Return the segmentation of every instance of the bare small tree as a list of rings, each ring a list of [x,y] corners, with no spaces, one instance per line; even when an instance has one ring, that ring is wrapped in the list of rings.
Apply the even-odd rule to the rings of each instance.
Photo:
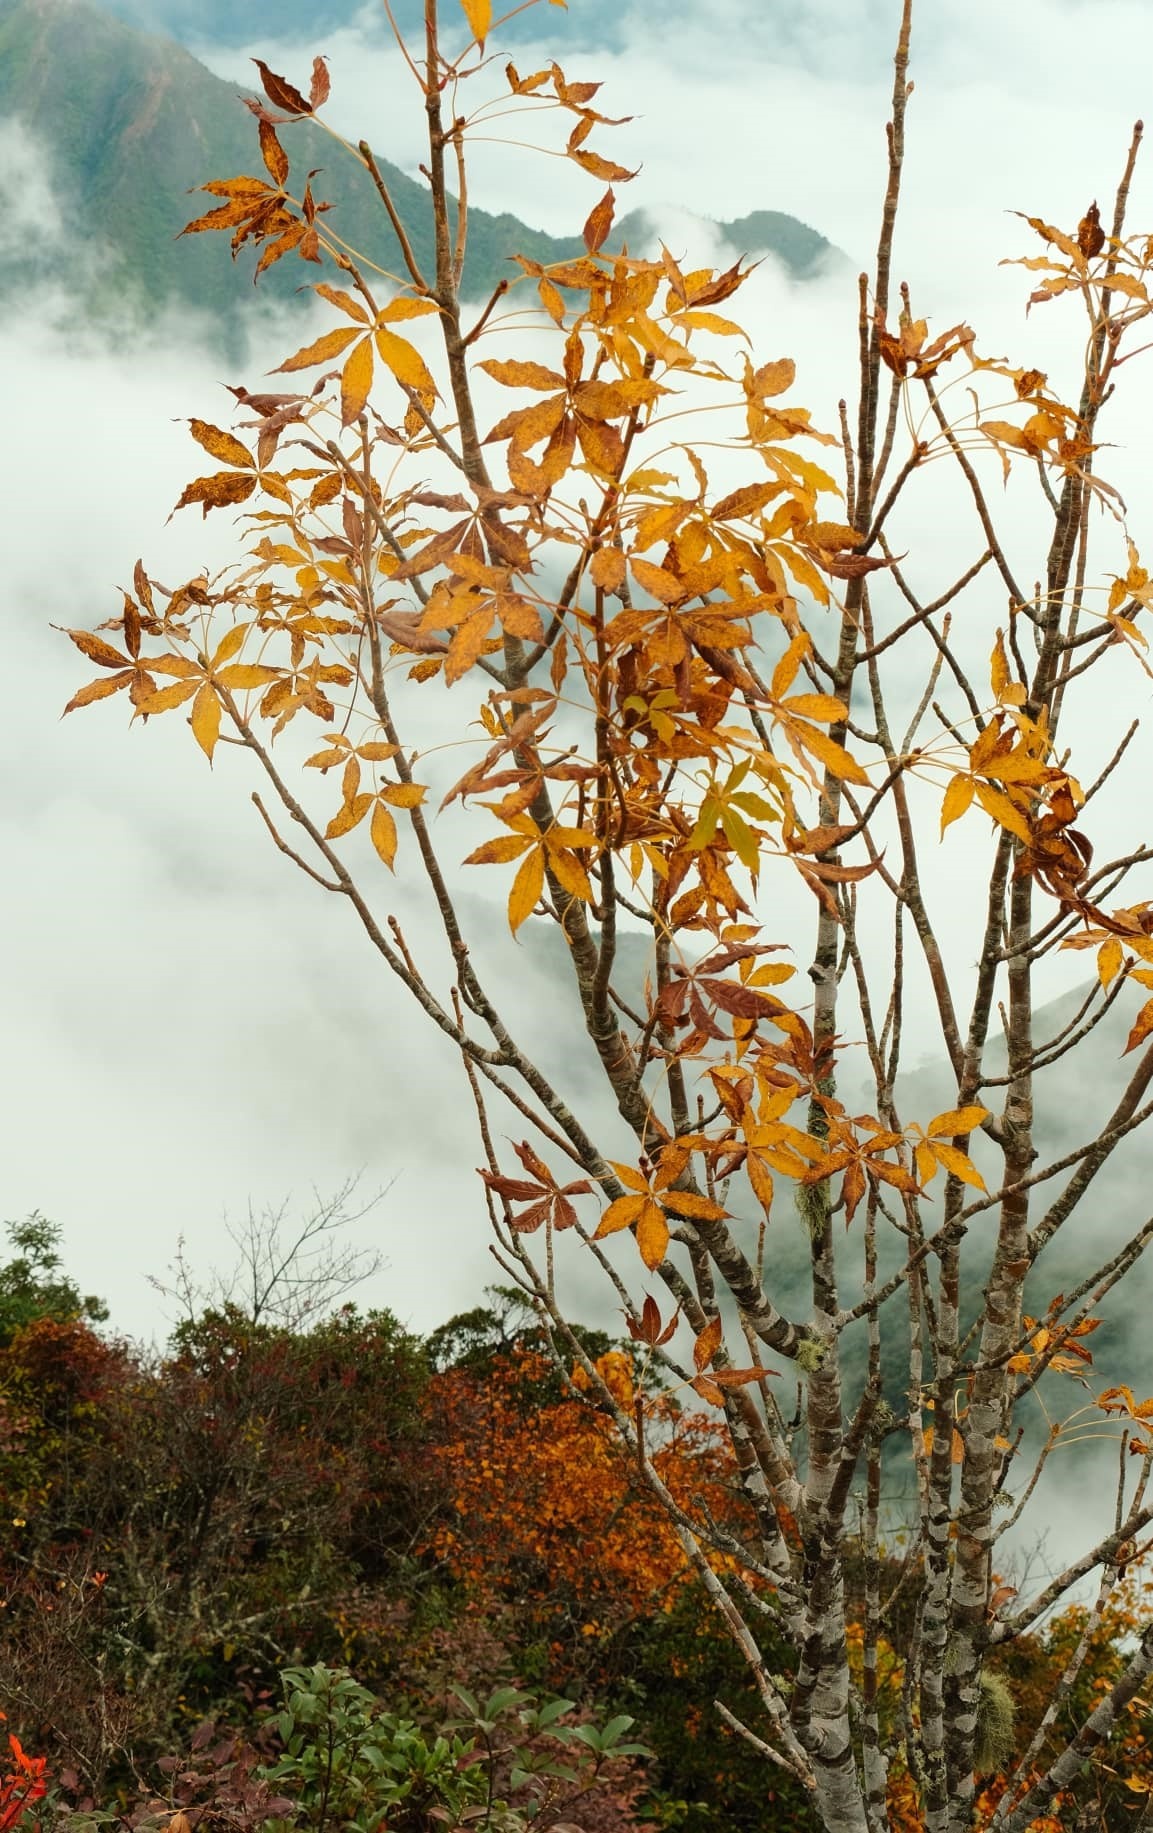
[[[207,1310],[236,1309],[251,1325],[266,1324],[292,1331],[306,1329],[381,1270],[384,1258],[375,1250],[358,1248],[340,1237],[344,1231],[370,1215],[395,1182],[354,1208],[359,1178],[350,1178],[327,1199],[314,1192],[315,1206],[302,1220],[290,1220],[291,1198],[257,1211],[250,1202],[244,1223],[227,1222],[227,1233],[235,1251],[233,1266],[202,1281],[188,1262],[181,1239],[168,1281],[152,1275],[149,1282],[162,1296],[177,1303],[182,1319],[190,1322]]]

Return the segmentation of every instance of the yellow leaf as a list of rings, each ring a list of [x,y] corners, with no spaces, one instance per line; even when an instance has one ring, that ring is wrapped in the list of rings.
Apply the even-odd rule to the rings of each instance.
[[[1106,990],[1123,966],[1123,951],[1119,939],[1114,936],[1108,938],[1098,951],[1097,968],[1100,983]]]
[[[939,1167],[934,1149],[926,1142],[917,1142],[914,1153],[917,1173],[922,1188],[926,1187],[934,1178]]]
[[[211,659],[210,668],[214,671],[233,658],[241,649],[250,626],[246,623],[240,623],[232,626],[224,635]]]
[[[338,838],[349,832],[358,825],[374,802],[374,797],[367,793],[362,793],[349,803],[345,803],[329,823],[325,833],[326,839]]]
[[[221,462],[244,468],[252,468],[254,464],[253,458],[242,444],[230,434],[198,419],[190,419],[189,424],[193,436],[202,447]]]
[[[371,321],[363,306],[359,303],[345,290],[334,288],[326,283],[317,283],[312,290],[361,324],[367,326]]]
[[[770,696],[779,700],[786,694],[796,676],[801,663],[810,652],[811,642],[807,634],[802,631],[791,642],[785,653],[776,664],[770,682]]]
[[[522,862],[514,879],[508,899],[508,920],[514,934],[534,910],[541,897],[544,881],[544,849],[535,846]]]
[[[669,1239],[669,1227],[663,1212],[657,1204],[650,1199],[644,1199],[636,1227],[637,1244],[644,1264],[651,1271],[660,1266],[666,1255]]]
[[[942,805],[941,816],[941,831],[942,837],[947,827],[966,813],[972,802],[976,788],[971,777],[960,775],[953,777],[947,787]]]
[[[216,678],[221,685],[229,689],[247,690],[265,685],[279,678],[281,671],[265,665],[240,663],[224,668],[217,673]]]
[[[387,786],[380,791],[381,796],[390,806],[410,809],[419,806],[423,801],[427,791],[427,786],[413,783],[400,783]],[[361,755],[363,755],[366,747],[361,747]],[[392,750],[392,747],[381,747],[381,749]]]
[[[360,328],[354,325],[335,329],[325,334],[313,343],[301,349],[271,373],[289,372],[329,361],[340,354],[355,340],[361,336]]]
[[[562,888],[572,896],[590,904],[593,900],[593,890],[584,865],[574,853],[560,848],[549,848],[548,867]]]
[[[1002,827],[1027,844],[1031,841],[1029,827],[1022,813],[1015,807],[1006,794],[983,782],[976,785],[976,795],[982,807]]]
[[[183,680],[157,691],[138,704],[137,710],[142,714],[148,716],[169,710],[181,704],[197,691],[198,682]]]
[[[869,787],[869,779],[860,764],[838,743],[817,727],[790,723],[788,729],[794,738],[820,761],[839,780]]]
[[[676,325],[707,331],[718,335],[747,337],[747,334],[741,326],[722,316],[708,311],[696,311],[690,310],[677,313]]]
[[[792,696],[783,703],[790,714],[807,719],[830,722],[845,718],[847,710],[842,702],[832,696],[814,693]]]
[[[932,1150],[945,1169],[967,1185],[982,1191],[986,1189],[983,1179],[972,1161],[963,1153],[957,1149],[935,1139]]]
[[[933,1119],[929,1124],[927,1132],[931,1138],[969,1133],[981,1124],[990,1112],[978,1103],[961,1108],[945,1111]]]
[[[343,368],[341,380],[341,410],[342,424],[347,427],[353,423],[364,410],[373,380],[373,352],[370,337],[363,337],[351,352]]]
[[[423,359],[412,344],[378,324],[375,334],[376,347],[381,359],[392,372],[398,381],[423,395],[434,396],[436,391],[432,377]]]
[[[191,720],[193,734],[211,763],[219,733],[221,713],[220,703],[211,684],[205,681],[197,693],[192,707]]]
[[[529,388],[547,392],[566,389],[565,375],[532,361],[487,359],[477,366],[503,385]]]
[[[519,857],[533,843],[531,839],[523,835],[503,835],[485,842],[464,860],[463,864],[492,864],[507,863]]]
[[[493,7],[492,0],[461,0],[461,6],[473,36],[479,43],[483,44],[491,28]]]
[[[750,1152],[745,1167],[750,1185],[757,1200],[765,1211],[771,1210],[774,1196],[774,1187],[772,1178],[758,1154]]]
[[[605,591],[613,592],[617,591],[625,579],[626,571],[625,555],[620,549],[612,547],[603,547],[594,554],[589,565],[589,572],[594,584]]]
[[[378,314],[378,324],[399,322],[439,311],[439,307],[434,300],[408,295],[400,295],[388,303]]]
[[[396,823],[384,801],[378,800],[373,810],[370,828],[370,835],[374,848],[384,863],[392,870],[398,842]]]
[[[762,400],[778,395],[793,385],[797,368],[791,358],[784,358],[766,364],[748,376],[746,385],[751,393]]]
[[[634,577],[641,588],[662,603],[672,604],[686,597],[686,588],[678,577],[666,569],[632,555],[630,565]]]

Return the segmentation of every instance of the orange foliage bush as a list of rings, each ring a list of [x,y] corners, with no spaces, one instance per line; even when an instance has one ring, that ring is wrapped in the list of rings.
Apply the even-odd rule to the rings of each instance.
[[[674,1527],[642,1483],[606,1412],[578,1395],[537,1406],[532,1396],[552,1370],[543,1355],[519,1345],[484,1374],[460,1367],[434,1377],[429,1390],[430,1425],[452,1512],[432,1530],[426,1546],[458,1579],[509,1594],[560,1635],[607,1638],[631,1621],[668,1608],[691,1571]],[[732,1459],[718,1430],[703,1416],[683,1410],[669,1396],[645,1396],[646,1454],[683,1510],[700,1520],[702,1503],[716,1521],[733,1523],[738,1509]],[[620,1403],[632,1410],[637,1396],[628,1356],[611,1350],[595,1366]]]

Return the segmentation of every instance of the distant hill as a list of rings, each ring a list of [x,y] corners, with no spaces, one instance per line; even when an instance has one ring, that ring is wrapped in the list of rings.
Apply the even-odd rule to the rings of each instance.
[[[59,271],[59,250],[30,236],[7,236],[0,248],[0,284],[52,274],[71,288],[83,284],[85,310],[151,310],[174,303],[230,318],[243,296],[224,235],[175,238],[203,201],[185,194],[207,179],[260,170],[254,122],[233,85],[216,77],[175,41],[145,32],[80,0],[0,0],[0,122],[15,122],[46,152],[67,238],[89,257]],[[329,220],[348,241],[390,269],[399,265],[395,239],[369,181],[320,130],[303,121],[286,127],[283,138],[296,172],[321,167],[317,193],[338,200]],[[471,210],[466,285],[475,295],[490,292],[516,251],[546,262],[569,258],[580,244],[535,230],[510,214],[493,215],[475,207]],[[764,210],[720,229],[738,252],[772,251],[800,278],[834,252],[824,238],[791,217]],[[432,266],[432,228],[426,188],[388,161],[380,148],[378,158],[419,259]],[[261,277],[263,294],[292,299],[308,278],[298,261],[285,260]],[[245,250],[237,265],[250,275],[255,258]],[[634,214],[632,233],[639,237],[641,219]]]

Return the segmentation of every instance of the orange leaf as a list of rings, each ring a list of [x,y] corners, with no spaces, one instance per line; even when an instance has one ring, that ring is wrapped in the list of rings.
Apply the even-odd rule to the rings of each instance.
[[[444,675],[447,684],[451,685],[468,671],[483,652],[493,620],[493,608],[491,601],[467,618],[453,634],[445,664]]]
[[[663,1211],[650,1199],[644,1199],[636,1227],[637,1244],[644,1264],[651,1271],[660,1266],[666,1255],[669,1239],[669,1227]]]
[[[609,183],[630,181],[636,175],[636,171],[631,171],[589,150],[582,148],[570,148],[567,155],[593,176]]]
[[[603,1214],[592,1238],[599,1239],[629,1227],[637,1220],[645,1203],[650,1200],[647,1196],[629,1195],[615,1200]]]
[[[723,1322],[718,1315],[712,1319],[696,1339],[693,1354],[695,1367],[698,1373],[708,1367],[721,1343],[723,1332]]]
[[[670,1191],[667,1196],[670,1206],[680,1213],[692,1219],[717,1221],[723,1219],[728,1212],[720,1205],[708,1198],[690,1192]]]
[[[1127,1054],[1143,1042],[1153,1028],[1153,1000],[1149,1000],[1142,1008],[1130,1032],[1123,1054]]]

